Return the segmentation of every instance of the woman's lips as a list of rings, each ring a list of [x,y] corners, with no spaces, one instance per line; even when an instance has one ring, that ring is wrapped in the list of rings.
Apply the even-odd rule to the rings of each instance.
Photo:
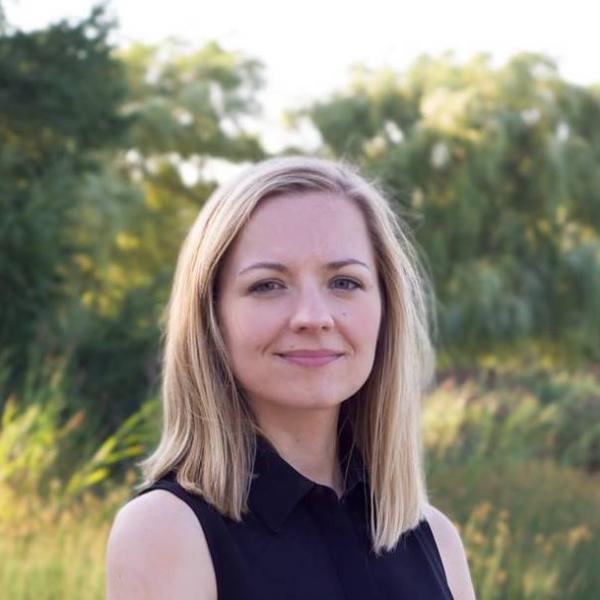
[[[338,354],[334,354],[330,355],[313,356],[291,355],[277,355],[292,363],[303,366],[322,366],[331,363],[342,356]]]

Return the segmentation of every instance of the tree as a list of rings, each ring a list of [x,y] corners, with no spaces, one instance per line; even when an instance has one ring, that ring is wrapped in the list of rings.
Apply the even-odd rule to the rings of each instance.
[[[15,382],[26,364],[28,348],[34,345],[44,345],[52,328],[55,312],[64,296],[62,269],[73,250],[69,236],[82,178],[97,168],[96,154],[100,149],[114,146],[127,128],[128,119],[121,115],[120,108],[127,92],[123,68],[112,56],[106,37],[112,25],[105,20],[102,10],[98,8],[76,26],[62,22],[40,31],[3,33],[0,38],[0,197],[2,213],[0,225],[0,287],[2,291],[3,307],[0,317],[0,346],[12,372],[11,380]]]

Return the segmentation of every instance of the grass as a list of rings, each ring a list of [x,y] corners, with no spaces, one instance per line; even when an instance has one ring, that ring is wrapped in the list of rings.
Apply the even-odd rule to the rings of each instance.
[[[428,457],[428,478],[431,501],[450,516],[458,525],[466,548],[478,597],[482,600],[505,599],[593,599],[600,588],[600,572],[596,565],[600,550],[600,475],[598,470],[600,383],[588,374],[522,370],[496,373],[491,384],[488,377],[472,377],[461,383],[449,377],[426,399],[424,415],[424,436]]]
[[[10,523],[3,523],[0,541],[0,586],[5,598],[13,600],[104,599],[104,554],[112,517],[116,511],[129,497],[128,485],[120,485],[104,498],[87,492],[68,508],[58,508],[58,502],[49,505],[40,498],[31,498],[26,502],[28,514],[26,519]],[[128,483],[134,483],[131,475]]]

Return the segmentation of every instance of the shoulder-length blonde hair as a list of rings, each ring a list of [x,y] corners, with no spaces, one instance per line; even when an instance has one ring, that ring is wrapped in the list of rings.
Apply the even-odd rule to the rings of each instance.
[[[317,190],[338,194],[355,202],[363,213],[373,245],[382,295],[382,322],[372,371],[351,405],[352,430],[367,469],[370,485],[372,547],[376,553],[393,548],[404,532],[415,527],[422,518],[427,501],[421,437],[421,399],[433,377],[434,355],[429,335],[429,281],[403,222],[374,184],[366,181],[351,164],[297,156],[271,159],[252,166],[228,184],[217,189],[203,207],[184,242],[179,255],[170,299],[166,309],[162,381],[163,427],[160,443],[152,454],[140,463],[144,480],[137,488],[147,487],[173,469],[181,486],[201,496],[229,519],[240,520],[246,511],[256,444],[257,425],[232,372],[217,317],[215,286],[224,255],[259,203],[268,196]]]

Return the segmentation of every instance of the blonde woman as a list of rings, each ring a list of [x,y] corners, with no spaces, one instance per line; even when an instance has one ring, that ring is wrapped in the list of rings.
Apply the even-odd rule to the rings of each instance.
[[[309,600],[474,599],[474,593],[463,545],[451,520],[427,502],[420,437],[420,402],[432,378],[434,358],[428,332],[426,280],[403,224],[378,189],[347,164],[306,157],[287,157],[260,162],[214,193],[202,209],[181,249],[167,312],[163,364],[163,430],[159,446],[141,465],[144,477],[135,497],[119,511],[111,530],[107,550],[107,599],[112,600]]]

